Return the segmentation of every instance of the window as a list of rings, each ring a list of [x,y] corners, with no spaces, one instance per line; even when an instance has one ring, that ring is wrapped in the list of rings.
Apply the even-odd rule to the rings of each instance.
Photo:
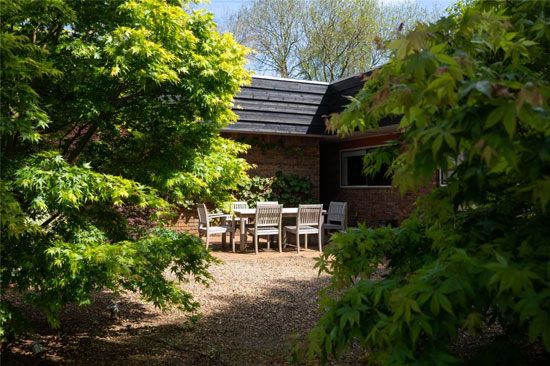
[[[452,171],[446,172],[448,173],[443,173],[443,172],[440,168],[439,170],[439,185],[442,186],[447,186],[447,180],[452,173]]]
[[[363,172],[363,162],[364,156],[368,153],[373,153],[376,148],[367,148],[369,149],[364,149],[349,151],[341,151],[341,187],[366,187],[370,186],[381,187],[391,187],[391,176],[386,178],[386,173],[388,169],[388,166],[382,166],[379,172],[374,176],[366,176]]]
[[[454,169],[449,169],[445,174],[440,168],[439,171],[439,185],[442,186],[447,186],[448,184],[448,180],[454,172]],[[454,167],[458,166],[466,160],[466,156],[464,152],[461,152],[456,159],[457,160],[452,159],[451,163]]]

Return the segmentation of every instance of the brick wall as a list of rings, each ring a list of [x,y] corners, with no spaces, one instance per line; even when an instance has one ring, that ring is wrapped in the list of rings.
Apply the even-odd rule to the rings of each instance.
[[[198,236],[198,224],[199,222],[196,209],[194,210],[188,210],[182,209],[178,214],[171,222],[170,228],[178,232],[187,231],[193,234]]]
[[[285,174],[294,174],[309,177],[312,183],[312,193],[315,200],[319,202],[320,196],[320,140],[316,137],[286,136],[237,133],[223,133],[222,136],[250,143],[251,141],[255,143],[246,155],[242,156],[250,163],[258,166],[248,172],[250,176],[272,177],[280,170]],[[194,234],[198,234],[198,219],[196,215],[196,210],[182,210],[176,219],[172,221],[172,228],[177,231],[182,231],[186,230]]]
[[[418,196],[429,192],[431,188],[422,188],[417,195],[409,192],[402,196],[398,190],[394,188],[348,188],[337,190],[327,202],[331,201],[341,201],[348,202],[348,222],[350,226],[356,226],[358,222],[364,222],[371,226],[387,225],[389,223],[396,224],[407,218],[411,213],[414,208],[414,203]]]
[[[269,135],[225,133],[224,136],[238,140],[254,140],[256,143],[244,157],[251,163],[258,166],[248,174],[266,177],[273,176],[278,171],[288,174],[292,173],[311,178],[314,197],[328,207],[329,201],[343,201],[348,202],[348,220],[350,226],[354,226],[359,222],[364,222],[372,226],[377,226],[391,222],[399,222],[408,217],[414,208],[414,203],[418,196],[430,192],[437,183],[435,176],[427,187],[420,188],[417,194],[409,192],[402,196],[396,188],[340,188],[340,151],[344,149],[350,149],[381,145],[396,138],[397,134],[370,137],[354,140],[320,144],[319,138]],[[183,210],[177,219],[173,220],[173,228],[178,231],[187,230],[197,235],[198,221],[195,210]],[[261,145],[269,147],[262,151]]]
[[[397,188],[377,188],[373,187],[351,188],[340,187],[340,151],[344,149],[350,149],[381,145],[396,138],[396,134],[368,137],[360,139],[323,144],[321,148],[321,166],[322,202],[328,205],[329,201],[343,201],[348,202],[348,222],[350,226],[355,226],[359,222],[364,222],[371,226],[378,226],[390,223],[398,223],[408,217],[414,208],[414,203],[418,196],[430,192],[437,182],[434,178],[427,187],[420,188],[417,194],[408,191],[405,195],[401,195]]]
[[[256,168],[249,171],[250,176],[270,177],[275,175],[277,171],[281,171],[285,174],[295,174],[302,176],[309,177],[312,183],[312,193],[315,200],[319,200],[320,196],[320,143],[319,138],[315,137],[289,136],[254,134],[247,134],[225,133],[222,136],[250,143],[252,140],[255,144],[244,157],[248,162],[257,166]]]

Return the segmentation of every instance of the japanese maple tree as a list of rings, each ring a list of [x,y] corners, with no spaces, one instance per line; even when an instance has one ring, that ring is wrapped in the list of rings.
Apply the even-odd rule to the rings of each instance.
[[[310,356],[318,355],[325,362],[330,355],[338,356],[356,340],[367,351],[369,360],[390,365],[419,364],[453,364],[461,357],[454,345],[460,333],[475,337],[489,328],[502,330],[495,337],[485,337],[485,346],[478,350],[472,364],[521,364],[529,361],[529,350],[550,351],[550,109],[550,3],[543,1],[477,1],[467,7],[457,6],[451,15],[433,24],[422,24],[388,44],[392,56],[388,63],[367,78],[365,86],[341,114],[331,117],[330,127],[342,134],[376,127],[382,118],[401,118],[400,125],[403,133],[393,148],[387,148],[369,159],[366,171],[372,174],[383,162],[392,164],[393,183],[403,192],[425,185],[441,169],[446,183],[418,201],[415,213],[398,228],[373,228],[362,226],[334,236],[318,265],[319,269],[332,275],[331,283],[321,301],[323,316],[309,336],[307,344]],[[381,280],[370,279],[382,264],[388,267]]]
[[[230,34],[219,34],[210,13],[192,10],[187,3],[176,0],[119,0],[97,1],[58,0],[2,0],[0,29],[1,43],[1,231],[1,289],[22,294],[23,301],[43,310],[52,325],[58,325],[58,311],[67,303],[88,304],[92,291],[108,288],[115,291],[134,291],[161,308],[174,304],[191,311],[199,305],[162,272],[169,271],[180,281],[192,278],[205,282],[209,279],[208,266],[214,260],[195,237],[163,229],[163,222],[175,205],[188,206],[199,199],[221,205],[230,199],[230,190],[246,179],[248,164],[237,156],[247,146],[219,137],[219,129],[237,119],[231,109],[233,97],[250,77],[244,66],[247,49],[236,43]],[[1,314],[2,332],[16,324],[14,307],[2,296]]]

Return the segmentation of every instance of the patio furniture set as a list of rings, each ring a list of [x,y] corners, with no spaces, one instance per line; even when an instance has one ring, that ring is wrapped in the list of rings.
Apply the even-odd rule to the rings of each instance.
[[[197,205],[199,220],[199,237],[206,236],[206,247],[209,247],[211,235],[222,234],[222,246],[226,245],[226,235],[229,234],[233,252],[235,252],[235,238],[237,226],[240,232],[240,249],[243,253],[246,249],[248,233],[254,237],[255,254],[258,254],[259,236],[266,236],[268,250],[273,239],[276,237],[280,253],[288,244],[288,234],[294,234],[296,238],[296,247],[299,254],[300,250],[300,236],[304,234],[304,248],[307,249],[308,243],[308,235],[317,235],[319,251],[322,251],[322,245],[324,241],[324,233],[328,230],[346,230],[346,224],[347,202],[331,202],[327,211],[323,210],[323,204],[303,204],[296,208],[285,207],[277,202],[257,202],[256,208],[250,208],[246,202],[232,202],[232,214],[220,213],[209,214],[206,205],[202,203]],[[283,226],[283,217],[296,217],[295,225]],[[211,220],[220,219],[222,224],[212,225]]]

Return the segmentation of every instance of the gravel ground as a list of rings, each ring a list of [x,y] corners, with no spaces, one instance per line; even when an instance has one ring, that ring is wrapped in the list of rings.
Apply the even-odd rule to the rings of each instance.
[[[26,308],[26,313],[36,334],[25,334],[1,351],[1,365],[228,365],[288,365],[292,334],[304,335],[313,327],[319,317],[317,302],[319,290],[328,283],[328,276],[319,276],[313,268],[314,260],[320,254],[314,250],[302,251],[299,255],[294,249],[281,253],[264,249],[257,257],[252,251],[245,253],[222,252],[218,243],[214,248],[214,255],[225,263],[211,267],[211,272],[215,279],[208,288],[194,282],[182,285],[201,303],[201,318],[193,325],[188,314],[176,310],[161,312],[131,293],[120,297],[108,291],[94,294],[91,305],[83,307],[67,306],[61,315],[61,327],[55,330],[51,329],[43,317],[34,310]],[[500,328],[490,328],[480,338],[473,338],[462,331],[454,350],[465,360],[474,355],[501,332]],[[366,360],[359,347],[353,346],[352,350],[330,365],[365,365]],[[549,355],[540,347],[530,347],[527,364],[536,365],[548,365]],[[120,310],[120,317],[112,321],[107,306],[116,301]],[[31,345],[35,340],[41,342],[45,352],[40,356],[32,356]]]
[[[303,335],[313,326],[319,317],[317,303],[318,291],[329,282],[326,276],[319,277],[317,271],[313,269],[314,259],[320,254],[314,250],[303,251],[299,254],[295,251],[280,253],[264,249],[257,257],[253,252],[243,253],[222,252],[218,246],[214,246],[214,255],[225,262],[210,269],[215,279],[208,288],[195,283],[184,284],[200,303],[202,318],[193,326],[189,320],[189,315],[178,311],[161,312],[133,295],[116,296],[108,291],[94,294],[92,304],[85,307],[68,306],[62,314],[59,330],[51,330],[43,318],[34,312],[27,311],[36,334],[23,337],[2,352],[2,365],[53,364],[92,365],[167,365],[287,365],[290,352],[290,339],[293,332]],[[361,352],[355,351],[338,361],[339,365],[362,364]],[[42,343],[44,350],[42,357],[34,357],[30,351],[30,343],[37,340]],[[112,321],[106,308],[113,301],[118,303],[121,317]]]

